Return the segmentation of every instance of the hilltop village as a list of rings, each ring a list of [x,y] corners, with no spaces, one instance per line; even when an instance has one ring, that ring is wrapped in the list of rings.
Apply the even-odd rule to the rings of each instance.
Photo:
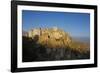
[[[23,61],[45,61],[50,60],[48,61],[53,60],[60,60],[75,59],[85,59],[89,58],[90,55],[89,50],[90,48],[88,47],[90,46],[85,43],[79,42],[74,41],[70,35],[70,34],[56,27],[52,27],[54,28],[37,28],[31,29],[27,32],[24,31],[23,34]]]
[[[25,33],[24,31],[23,37],[24,36],[28,37],[34,40],[36,40],[37,43],[42,45],[48,48],[48,47],[55,48],[63,48],[70,47],[72,49],[76,50],[80,52],[85,52],[89,51],[89,46],[87,44],[79,42],[75,42],[68,33],[69,32],[64,32],[64,31],[56,27],[52,27],[54,28],[36,28],[32,29]],[[82,49],[85,48],[87,49]]]
[[[56,27],[52,27],[54,28],[36,28],[32,29],[27,32],[23,32],[23,36],[26,36],[34,39],[34,38],[36,35],[39,36],[45,35],[49,37],[47,38],[51,38],[52,40],[52,38],[59,39],[65,35],[65,32],[61,30]],[[67,33],[66,32],[66,34],[67,34]]]

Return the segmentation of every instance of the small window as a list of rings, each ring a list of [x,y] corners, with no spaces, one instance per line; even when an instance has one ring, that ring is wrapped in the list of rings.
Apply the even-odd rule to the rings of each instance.
[[[50,38],[49,34],[48,37],[49,38]]]

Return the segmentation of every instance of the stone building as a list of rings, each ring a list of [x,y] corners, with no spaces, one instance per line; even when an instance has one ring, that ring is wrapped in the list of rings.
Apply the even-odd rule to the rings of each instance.
[[[49,38],[53,39],[51,38],[55,39],[53,38],[57,39],[61,39],[59,38],[63,37],[63,34],[59,32],[58,33],[59,29],[56,27],[52,27],[54,28],[49,29],[51,28],[47,29],[49,28],[42,28],[44,29],[40,28],[36,28],[32,29],[28,32],[28,36],[31,38],[35,38],[33,37],[37,35],[39,36],[44,35],[48,35],[49,37]]]
[[[41,28],[36,28],[38,29],[34,28],[36,29],[32,29],[28,32],[28,36],[31,38],[35,38],[33,37],[37,35],[40,36],[41,34]]]

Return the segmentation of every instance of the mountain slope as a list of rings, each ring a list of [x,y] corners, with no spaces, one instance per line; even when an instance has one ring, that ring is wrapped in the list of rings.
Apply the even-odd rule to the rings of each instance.
[[[73,39],[69,34],[60,29],[56,28],[57,29],[51,28],[49,29],[37,29],[39,30],[35,29],[38,30],[34,32],[37,34],[32,33],[30,36],[30,37],[23,36],[23,60],[22,58],[23,62],[38,61],[46,61],[61,60],[69,60],[84,59],[89,59],[90,57],[90,53],[89,49],[90,49],[88,44],[80,42],[78,42],[74,40]]]

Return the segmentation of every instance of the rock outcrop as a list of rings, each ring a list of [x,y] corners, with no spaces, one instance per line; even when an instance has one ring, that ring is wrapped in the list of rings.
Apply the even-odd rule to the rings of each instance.
[[[39,28],[40,29],[36,29],[29,31],[29,36],[27,37],[23,37],[23,61],[44,61],[57,60],[61,60],[76,59],[86,59],[90,57],[89,48],[90,50],[89,45],[86,44],[81,42],[77,42],[73,40],[69,34],[60,29],[56,28],[52,28],[46,29],[48,28],[43,29]]]
[[[29,32],[29,37],[33,39],[34,40],[39,39],[36,41],[38,44],[42,44],[41,45],[46,47],[47,48],[65,48],[69,47],[73,50],[76,50],[80,52],[85,52],[89,51],[89,45],[88,45],[84,43],[74,41],[68,33],[63,31],[63,30],[56,28],[48,28],[50,29],[44,28],[45,29],[38,28],[40,29],[34,29]],[[31,35],[30,33],[31,31]]]

